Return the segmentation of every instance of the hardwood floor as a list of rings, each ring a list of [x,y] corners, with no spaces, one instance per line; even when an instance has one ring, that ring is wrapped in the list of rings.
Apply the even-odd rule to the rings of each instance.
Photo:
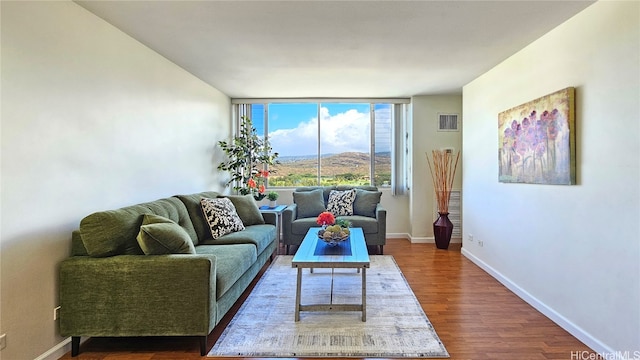
[[[515,295],[461,254],[459,244],[452,244],[449,250],[437,250],[433,244],[414,244],[402,239],[390,239],[384,249],[386,255],[393,255],[441,340],[449,352],[452,359],[494,359],[577,359],[598,357],[578,357],[578,352],[592,352],[589,348]],[[198,341],[194,339],[169,337],[154,338],[92,338],[81,345],[79,355],[75,358],[66,353],[61,359],[89,359],[102,360],[125,359],[200,359]],[[219,326],[209,335],[208,348],[212,347],[224,326]],[[224,324],[229,322],[231,315],[222,320]],[[232,312],[237,311],[237,303]]]

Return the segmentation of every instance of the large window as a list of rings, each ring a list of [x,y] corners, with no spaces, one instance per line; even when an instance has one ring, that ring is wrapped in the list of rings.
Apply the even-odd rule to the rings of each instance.
[[[405,105],[401,102],[316,101],[302,102],[248,102],[235,102],[237,117],[245,115],[251,118],[259,135],[267,138],[274,151],[278,153],[279,164],[273,167],[268,182],[269,187],[288,187],[347,184],[354,185],[374,185],[380,187],[391,186],[393,182],[392,160],[396,142],[404,139],[404,134],[393,137],[399,131],[393,127],[404,123]]]

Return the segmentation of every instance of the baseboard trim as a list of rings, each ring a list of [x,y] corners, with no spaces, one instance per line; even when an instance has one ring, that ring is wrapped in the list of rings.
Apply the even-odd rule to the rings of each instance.
[[[431,243],[431,244],[435,243],[435,238],[433,237],[410,237],[411,244],[412,243]],[[462,239],[460,238],[451,238],[450,243],[462,243]]]
[[[489,265],[475,256],[463,247],[460,252],[467,258],[497,280],[515,294],[526,302],[586,345],[594,351],[600,354],[617,354],[614,350],[594,337],[583,329],[572,322],[551,308]]]
[[[55,360],[60,358],[71,350],[71,337],[65,339],[47,351],[33,360]]]
[[[411,236],[410,239],[411,243],[435,243],[435,238],[433,237],[423,237]]]
[[[407,233],[387,233],[386,235],[386,239],[402,239],[411,240],[411,238],[409,234]]]
[[[407,233],[386,233],[386,239],[404,239],[408,240],[412,243],[435,243],[435,237],[414,237]],[[451,243],[462,243],[462,238],[451,238]]]

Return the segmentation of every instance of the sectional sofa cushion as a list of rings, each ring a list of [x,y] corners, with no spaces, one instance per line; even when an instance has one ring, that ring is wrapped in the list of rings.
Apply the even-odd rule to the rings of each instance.
[[[175,222],[183,228],[189,235],[195,245],[197,241],[197,236],[191,219],[183,202],[174,196],[169,198],[165,198],[142,204],[144,206],[149,210],[144,213],[150,213],[162,216]]]
[[[192,223],[196,236],[194,240],[194,245],[198,245],[202,239],[211,239],[210,228],[202,212],[201,201],[202,198],[215,198],[220,195],[218,192],[210,191],[207,191],[198,193],[185,195],[176,195],[177,198],[184,204]]]
[[[143,221],[137,239],[138,243],[143,251],[147,255],[180,254],[195,254],[195,248],[191,239],[186,231],[176,223],[171,220],[158,215],[150,214],[144,214]]]
[[[326,204],[328,200],[329,195],[332,190],[348,190],[351,188],[340,188],[337,186],[332,186],[334,185],[330,186],[312,186],[298,187],[294,190],[297,192],[306,192],[315,190],[319,189],[322,190],[323,196],[323,200],[324,204]]]
[[[297,206],[297,219],[303,218],[314,217],[318,216],[321,212],[325,211],[325,207],[323,193],[323,189],[317,189],[310,191],[295,191],[292,193],[294,202]]]
[[[89,255],[83,243],[81,235],[79,230],[77,229],[72,231],[72,235],[71,239],[72,243],[71,254],[73,256],[87,256]]]
[[[229,198],[214,198],[216,199],[207,198],[201,199],[201,204],[204,216],[209,225],[211,235],[214,240],[224,235],[234,232],[244,230],[245,226],[236,211],[237,210]]]
[[[356,189],[356,195],[353,206],[354,215],[358,215],[370,217],[376,217],[376,210],[377,206],[380,201],[382,192],[378,191],[369,191],[360,189]]]
[[[216,293],[211,295],[219,299],[238,281],[257,260],[256,247],[251,244],[235,244],[226,246],[212,245],[201,245],[196,248],[197,254],[211,254],[216,255]]]
[[[342,191],[332,190],[330,193],[327,204],[327,211],[331,212],[334,216],[349,216],[353,215],[353,204],[356,197],[356,190],[354,189]]]
[[[274,238],[276,238],[276,227],[270,224],[259,224],[257,225],[252,225],[245,227],[245,230],[238,232],[233,232],[222,236],[214,240],[212,239],[206,239],[201,242],[201,244],[221,245],[228,244],[254,244],[258,253],[262,253],[271,243]]]
[[[229,198],[234,205],[238,214],[242,221],[245,227],[250,225],[265,224],[264,218],[260,212],[255,200],[251,194],[245,195],[238,195],[218,196],[221,197],[225,197]]]
[[[93,257],[105,257],[117,255],[141,255],[144,254],[136,239],[141,227],[144,214],[153,213],[169,219],[181,226],[189,235],[193,241],[197,241],[196,233],[184,204],[178,198],[166,198],[150,202],[126,207],[114,210],[100,211],[87,216],[81,220],[79,230],[83,244],[89,255]]]
[[[352,216],[348,217],[348,221],[350,221],[352,227],[358,227],[362,228],[365,234],[374,233],[372,234],[378,233],[379,229],[379,224],[376,218],[369,217],[357,215]],[[314,227],[320,226],[316,223],[315,218],[307,218],[305,219],[299,219],[295,221],[291,224],[291,233],[293,234],[300,235],[302,238],[308,232],[309,228]]]
[[[353,189],[353,188],[365,190],[370,191],[378,191],[378,189],[376,186],[366,185],[353,186],[351,185],[338,185],[334,187],[334,190],[342,191],[347,190]]]
[[[149,211],[141,205],[135,205],[120,209],[97,212],[89,215],[82,219],[80,223],[80,232],[83,243],[89,255],[93,257],[107,257],[121,254],[130,255],[142,255],[143,253],[136,240],[135,240],[141,224],[142,217],[131,216],[136,213],[142,214]]]

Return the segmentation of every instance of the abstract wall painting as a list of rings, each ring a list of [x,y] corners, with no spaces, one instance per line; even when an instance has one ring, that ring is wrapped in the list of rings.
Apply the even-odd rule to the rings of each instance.
[[[516,183],[570,185],[576,184],[575,133],[575,88],[569,87],[499,113],[498,118],[499,142],[499,182]]]

